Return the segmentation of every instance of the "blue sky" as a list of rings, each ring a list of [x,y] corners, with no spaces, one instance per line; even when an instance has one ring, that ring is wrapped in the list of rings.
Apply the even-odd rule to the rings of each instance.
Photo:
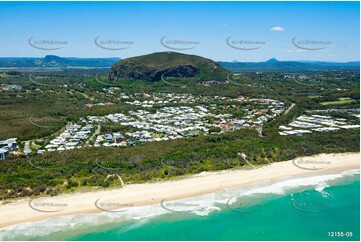
[[[160,39],[164,36],[163,42],[166,46],[193,49],[177,51],[184,53],[199,55],[219,61],[263,61],[274,57],[281,60],[356,61],[360,56],[360,23],[360,6],[358,2],[0,2],[0,57],[40,57],[51,54],[67,57],[118,57],[123,58],[155,52],[171,50],[161,44]],[[53,47],[62,47],[56,50],[45,50],[33,47],[28,43],[30,37],[32,41],[38,41],[36,46],[48,48]],[[99,36],[98,45],[114,48],[128,47],[121,50],[111,50],[98,47],[95,43],[95,38]],[[40,44],[41,40],[66,42],[60,45]],[[109,40],[127,43],[105,45],[101,40]],[[254,50],[240,50],[227,45],[226,41],[229,36],[232,46]],[[172,44],[172,40],[188,41],[183,45]],[[245,41],[257,42],[255,44],[245,44]],[[317,41],[312,45],[308,41]]]

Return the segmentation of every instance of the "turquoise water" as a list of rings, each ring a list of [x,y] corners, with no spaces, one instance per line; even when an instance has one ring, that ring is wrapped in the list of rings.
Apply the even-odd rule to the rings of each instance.
[[[218,194],[214,194],[188,200],[200,205],[194,211],[178,209],[171,213],[160,206],[149,206],[132,213],[119,215],[112,213],[97,215],[89,215],[75,216],[68,220],[64,219],[60,222],[52,222],[58,225],[51,230],[44,223],[40,223],[13,228],[11,235],[0,229],[0,239],[43,240],[360,240],[360,183],[359,174],[352,172],[342,174],[287,180],[244,190],[229,190]],[[344,236],[332,237],[332,232],[343,232]]]

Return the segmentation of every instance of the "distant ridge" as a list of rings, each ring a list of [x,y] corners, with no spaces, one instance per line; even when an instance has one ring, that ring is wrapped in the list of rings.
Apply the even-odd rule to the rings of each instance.
[[[236,60],[229,62],[220,61],[215,63],[229,71],[236,72],[268,71],[272,72],[279,71],[315,71],[338,70],[360,70],[360,61],[340,62],[312,61],[313,60],[297,61],[280,61],[275,58],[272,58],[263,62],[240,62]],[[0,68],[61,68],[84,67],[93,67],[110,68],[121,59],[116,57],[106,58],[88,58],[66,57],[61,57],[54,55],[48,55],[43,58],[39,57],[0,57]],[[148,54],[143,56],[149,56]]]
[[[286,71],[315,71],[338,70],[360,70],[360,61],[342,62],[335,62],[313,61],[280,61],[274,58],[272,58],[264,62],[234,62],[218,62],[219,65],[228,70],[234,72],[242,72],[265,71],[273,72]]]
[[[54,55],[47,55],[43,58],[35,57],[22,57],[16,58],[8,57],[0,58],[0,67],[3,68],[58,68],[85,67],[111,67],[115,63],[121,59],[119,58],[85,58],[65,57],[61,57]]]
[[[270,59],[265,62],[270,63],[278,63],[279,61],[277,59],[273,58]]]

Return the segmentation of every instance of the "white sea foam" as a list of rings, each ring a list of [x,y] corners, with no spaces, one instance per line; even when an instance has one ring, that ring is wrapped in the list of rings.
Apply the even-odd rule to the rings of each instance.
[[[216,211],[220,211],[221,209],[220,207],[214,206],[207,206],[209,207],[205,207],[205,208],[192,211],[192,213],[200,216],[206,216],[210,214],[211,212]]]
[[[345,177],[346,176],[350,176],[360,174],[359,168],[354,170],[347,171],[337,174],[324,175],[301,178],[292,179],[278,182],[270,185],[249,190],[243,193],[242,195],[265,194],[277,194],[282,195],[286,193],[284,192],[290,191],[294,189],[305,188],[305,189],[314,187],[320,191],[329,186],[328,182]]]
[[[161,206],[160,204],[136,207],[132,207],[125,211],[124,208],[117,210],[123,212],[115,212],[116,210],[109,212],[104,212],[93,214],[83,214],[64,216],[44,220],[36,222],[31,222],[14,225],[0,229],[0,241],[7,240],[27,240],[37,236],[42,236],[58,232],[67,231],[74,228],[75,230],[90,227],[95,226],[99,226],[110,223],[131,221],[137,220],[136,224],[131,226],[141,225],[145,221],[151,218],[172,212],[189,213],[199,216],[207,216],[210,212],[222,210],[219,207],[215,206],[215,194],[206,194],[208,195],[174,201],[169,201],[169,203],[176,203],[184,206],[169,207],[173,210],[168,210]],[[166,203],[164,206],[167,208]]]
[[[124,212],[104,212],[93,214],[81,214],[57,217],[35,222],[31,222],[14,225],[0,229],[0,240],[27,240],[35,236],[42,236],[57,232],[66,231],[70,229],[80,229],[84,227],[95,226],[123,221],[138,220],[145,219],[164,214],[169,212],[160,207],[159,205],[153,205],[151,206],[144,206],[131,208]]]

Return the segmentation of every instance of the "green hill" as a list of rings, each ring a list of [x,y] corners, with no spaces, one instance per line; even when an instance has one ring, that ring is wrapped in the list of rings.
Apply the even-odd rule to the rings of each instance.
[[[225,80],[226,76],[228,72],[213,61],[199,56],[183,54],[174,52],[159,52],[151,54],[129,58],[121,60],[112,66],[108,78],[111,80],[120,80],[125,79],[157,81],[161,79],[162,75],[167,77],[184,78],[191,78],[196,77],[202,80]]]

